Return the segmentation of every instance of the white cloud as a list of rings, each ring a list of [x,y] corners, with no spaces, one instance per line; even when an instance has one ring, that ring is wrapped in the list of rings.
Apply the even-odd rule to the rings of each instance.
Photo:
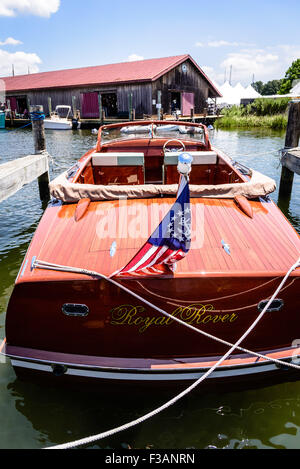
[[[38,55],[34,53],[27,53],[20,51],[13,53],[8,52],[0,48],[0,76],[11,76],[12,72],[12,65],[14,68],[15,75],[28,74],[28,67],[31,73],[35,73],[39,71],[39,66],[42,62]]]
[[[215,68],[211,66],[207,66],[203,65],[205,66],[201,66],[201,68],[207,76],[213,83],[218,89],[219,84],[222,84],[224,81],[224,72],[217,72]]]
[[[218,83],[222,84],[225,79],[229,80],[230,69],[232,66],[232,84],[234,85],[239,81],[245,86],[252,82],[253,74],[255,81],[261,81],[265,82],[284,78],[287,69],[291,66],[292,62],[300,58],[300,43],[297,44],[284,44],[269,46],[263,48],[253,47],[241,48],[234,52],[226,53],[221,61],[218,58],[212,66],[202,66],[202,68],[210,79]],[[212,49],[210,52],[210,62],[214,57]]]
[[[0,16],[13,17],[19,14],[31,14],[43,17],[49,17],[58,11],[60,4],[60,0],[0,0]]]
[[[127,61],[131,62],[135,61],[144,60],[144,57],[136,54],[132,54],[128,56]]]
[[[13,46],[22,44],[22,42],[11,37],[8,37],[5,41],[1,42],[0,40],[0,46],[10,45],[14,45]]]
[[[231,46],[237,46],[241,45],[237,42],[230,42],[222,40],[218,40],[220,41],[212,41],[208,42],[208,46],[210,47],[214,47]]]
[[[255,50],[252,54],[250,51],[246,53],[241,52],[228,54],[227,58],[221,63],[221,67],[229,70],[232,66],[232,81],[248,81],[250,84],[253,73],[256,79],[264,81],[266,80],[278,78],[278,74],[280,69],[280,65],[279,56],[271,53],[257,53]]]
[[[206,43],[200,42],[196,42],[195,46],[198,47],[211,47],[215,48],[222,47],[241,47],[246,46],[251,47],[255,45],[253,44],[252,44],[241,42],[232,42],[224,40],[216,40],[214,41],[210,41]]]
[[[284,45],[279,45],[277,49],[282,56],[283,59],[285,63],[288,67],[287,68],[292,64],[292,62],[300,58],[300,45],[295,45],[297,44],[291,45],[286,44]]]
[[[205,74],[210,75],[214,72],[214,71],[213,67],[209,66],[204,66],[206,65],[202,66],[201,67],[202,71],[203,70]]]

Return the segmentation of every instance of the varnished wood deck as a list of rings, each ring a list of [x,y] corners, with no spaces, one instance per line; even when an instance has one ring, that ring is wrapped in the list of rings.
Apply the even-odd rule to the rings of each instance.
[[[143,245],[174,202],[174,199],[152,199],[150,200],[138,200],[99,202],[92,202],[87,213],[78,223],[74,217],[76,205],[53,206],[47,210],[37,230],[20,272],[19,281],[33,281],[51,279],[81,278],[76,275],[38,270],[30,271],[30,266],[33,255],[41,260],[58,264],[88,269],[109,275],[126,265]],[[250,218],[239,209],[233,200],[225,199],[191,199],[192,217],[193,222],[192,230],[197,230],[198,236],[193,236],[191,249],[186,258],[179,262],[174,277],[231,276],[268,276],[284,274],[299,257],[300,245],[299,236],[274,203],[270,201],[251,201],[255,217]],[[223,240],[230,246],[231,255],[227,254],[222,245]],[[116,254],[111,258],[110,251],[113,242],[116,242]],[[151,207],[161,212],[151,216]],[[140,224],[135,222],[135,213],[139,217]]]

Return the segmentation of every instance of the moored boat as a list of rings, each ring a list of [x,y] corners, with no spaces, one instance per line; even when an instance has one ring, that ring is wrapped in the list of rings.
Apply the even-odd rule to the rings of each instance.
[[[71,106],[63,105],[59,105],[55,107],[55,112],[51,113],[50,117],[49,117],[44,120],[44,125],[45,129],[52,130],[72,130],[73,128],[78,129],[81,127],[81,123],[76,119],[72,119],[70,118],[72,110]]]
[[[221,151],[212,147],[206,127],[200,124],[184,124],[198,130],[186,136],[159,134],[156,127],[166,123],[162,121],[132,123],[147,128],[147,133],[123,137],[121,129],[125,124],[114,124],[100,128],[96,147],[87,152],[77,164],[50,184],[52,200],[39,225],[20,269],[7,311],[5,354],[10,357],[15,370],[43,375],[98,379],[116,382],[143,382],[150,383],[191,381],[206,373],[243,336],[263,311],[264,315],[247,337],[217,368],[210,376],[211,381],[251,380],[286,373],[278,363],[291,362],[299,352],[297,336],[300,273],[296,265],[300,251],[300,237],[268,195],[276,188],[273,180],[232,160]],[[281,291],[274,295],[284,279]]]

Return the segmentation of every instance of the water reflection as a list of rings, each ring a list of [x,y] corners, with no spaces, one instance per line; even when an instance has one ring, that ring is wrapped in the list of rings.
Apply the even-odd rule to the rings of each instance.
[[[93,448],[112,448],[117,449],[128,448],[139,449],[149,448],[158,449],[197,448],[237,449],[246,448],[268,449],[297,448],[300,425],[300,383],[287,383],[282,385],[258,390],[221,394],[217,393],[201,394],[196,391],[180,402],[150,420],[129,430],[91,444]],[[38,447],[43,448],[72,441],[101,433],[136,419],[161,405],[176,395],[177,390],[160,393],[152,392],[138,393],[138,388],[131,393],[120,393],[119,389],[109,394],[98,391],[93,392],[50,385],[46,388],[33,383],[16,380],[8,385],[8,390],[14,401],[17,411],[30,421],[33,429],[26,437],[28,447]],[[14,429],[17,434],[23,429]]]

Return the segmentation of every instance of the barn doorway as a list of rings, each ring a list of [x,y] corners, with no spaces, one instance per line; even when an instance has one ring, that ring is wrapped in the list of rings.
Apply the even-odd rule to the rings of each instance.
[[[117,94],[115,93],[106,93],[102,94],[102,108],[105,114],[105,117],[116,117],[118,113],[117,98]]]
[[[172,116],[174,113],[175,115],[179,112],[181,112],[181,93],[179,92],[171,92],[171,112]]]
[[[17,97],[16,102],[17,100],[17,105],[18,113],[22,115],[23,115],[25,111],[28,112],[28,110],[27,97],[25,96],[23,97]]]

